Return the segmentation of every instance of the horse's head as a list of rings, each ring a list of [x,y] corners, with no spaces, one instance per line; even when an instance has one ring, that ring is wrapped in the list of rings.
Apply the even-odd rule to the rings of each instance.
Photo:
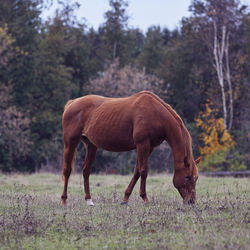
[[[195,189],[197,178],[198,180],[198,169],[196,165],[200,162],[200,158],[199,158],[194,161],[194,160],[190,163],[188,163],[186,159],[185,157],[184,163],[184,167],[179,167],[175,169],[175,171],[173,181],[174,185],[177,189],[182,197],[185,204],[194,204],[196,201],[196,193]]]

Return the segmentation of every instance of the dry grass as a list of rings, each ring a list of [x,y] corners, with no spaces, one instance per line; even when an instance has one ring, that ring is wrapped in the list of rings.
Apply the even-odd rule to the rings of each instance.
[[[62,184],[60,175],[44,174],[35,175],[22,175],[0,176],[0,249],[203,249],[249,249],[250,242],[249,225],[250,221],[249,212],[250,188],[248,179],[240,179],[226,178],[222,179],[201,177],[198,182],[197,190],[198,202],[195,206],[183,206],[179,195],[172,185],[172,177],[163,175],[149,176],[148,181],[148,193],[152,202],[148,205],[144,205],[139,197],[138,183],[133,193],[128,206],[121,206],[120,201],[131,176],[91,176],[92,197],[96,205],[92,207],[87,207],[83,198],[83,183],[81,175],[73,175],[70,180],[68,205],[64,208],[60,204],[60,196],[62,189]]]

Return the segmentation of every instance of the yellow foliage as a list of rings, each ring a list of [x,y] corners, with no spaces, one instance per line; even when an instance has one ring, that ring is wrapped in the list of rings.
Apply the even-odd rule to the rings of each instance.
[[[203,142],[203,146],[201,147],[200,148],[200,152],[203,157],[215,153],[216,151],[226,149],[234,146],[235,143],[232,137],[228,131],[224,129],[224,122],[223,118],[216,118],[218,111],[217,109],[211,109],[212,103],[210,102],[206,104],[205,105],[206,108],[204,112],[200,112],[195,120],[196,122],[196,126],[201,128],[203,132],[200,135]]]
[[[18,46],[14,46],[15,41],[16,41],[10,33],[9,33],[7,24],[6,24],[1,27],[0,25],[0,64],[2,65],[6,65],[9,58],[15,55],[22,55],[27,56],[28,54],[28,52],[26,52],[21,49]]]
[[[9,33],[8,35],[8,28],[7,24],[2,27],[0,25],[0,44],[1,48],[4,47],[6,47],[12,44],[15,40]]]

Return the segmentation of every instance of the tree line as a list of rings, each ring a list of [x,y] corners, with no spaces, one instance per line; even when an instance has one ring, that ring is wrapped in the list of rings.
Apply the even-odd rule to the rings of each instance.
[[[53,16],[45,20],[41,18],[42,11],[52,2],[39,0],[1,0],[0,7],[0,172],[23,171],[33,172],[42,169],[53,171],[61,169],[63,144],[62,137],[61,116],[67,100],[91,93],[115,97],[127,96],[141,90],[151,90],[172,106],[180,115],[192,135],[194,156],[202,155],[201,170],[239,170],[250,169],[250,35],[250,16],[249,7],[236,0],[192,0],[190,4],[191,17],[183,17],[178,28],[174,30],[151,25],[146,32],[129,26],[129,17],[127,13],[128,0],[109,0],[110,9],[104,13],[104,21],[97,30],[88,27],[84,21],[79,21],[75,16],[75,11],[80,5],[76,2],[71,4],[67,1],[60,1],[61,5]],[[125,174],[131,172],[136,161],[134,152],[116,153],[100,151],[93,171]],[[151,169],[155,171],[171,171],[172,161],[171,151],[167,144],[162,144],[151,156]],[[79,146],[79,153],[76,159],[76,169],[80,170],[84,154],[82,146]]]

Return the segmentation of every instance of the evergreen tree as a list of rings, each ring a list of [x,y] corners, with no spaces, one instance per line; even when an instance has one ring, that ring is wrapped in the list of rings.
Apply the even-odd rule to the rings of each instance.
[[[9,172],[17,169],[20,170],[25,170],[29,171],[30,164],[29,163],[30,159],[29,155],[31,148],[32,143],[30,140],[30,121],[28,117],[23,113],[19,111],[16,106],[11,103],[11,98],[10,91],[11,87],[9,87],[2,83],[0,78],[0,101],[1,99],[0,108],[0,171],[7,171]],[[0,72],[5,70],[8,66],[9,60],[17,55],[17,47],[13,47],[15,40],[8,32],[7,24],[4,28],[0,27]]]
[[[127,16],[126,12],[126,8],[128,4],[126,0],[109,0],[109,2],[111,9],[106,12],[104,16],[105,18],[105,23],[103,24],[104,34],[104,40],[108,58],[110,61],[114,61],[116,57],[120,57],[122,53],[123,43],[122,45],[123,40],[124,32],[127,27],[128,16]]]
[[[137,60],[138,60],[138,64],[141,68],[145,68],[147,73],[155,73],[159,72],[159,68],[161,64],[164,57],[164,40],[162,32],[159,26],[154,26],[149,28],[146,34],[143,45],[142,50]]]
[[[0,0],[0,26],[7,24],[10,33],[15,38],[15,42],[13,45],[19,48],[21,52],[10,61],[8,69],[6,71],[2,72],[4,80],[3,81],[7,84],[11,81],[14,100],[15,104],[19,107],[26,109],[30,95],[29,90],[34,83],[34,53],[37,49],[37,40],[39,33],[39,29],[41,22],[40,17],[41,9],[40,0],[29,0],[25,1],[19,0]]]

